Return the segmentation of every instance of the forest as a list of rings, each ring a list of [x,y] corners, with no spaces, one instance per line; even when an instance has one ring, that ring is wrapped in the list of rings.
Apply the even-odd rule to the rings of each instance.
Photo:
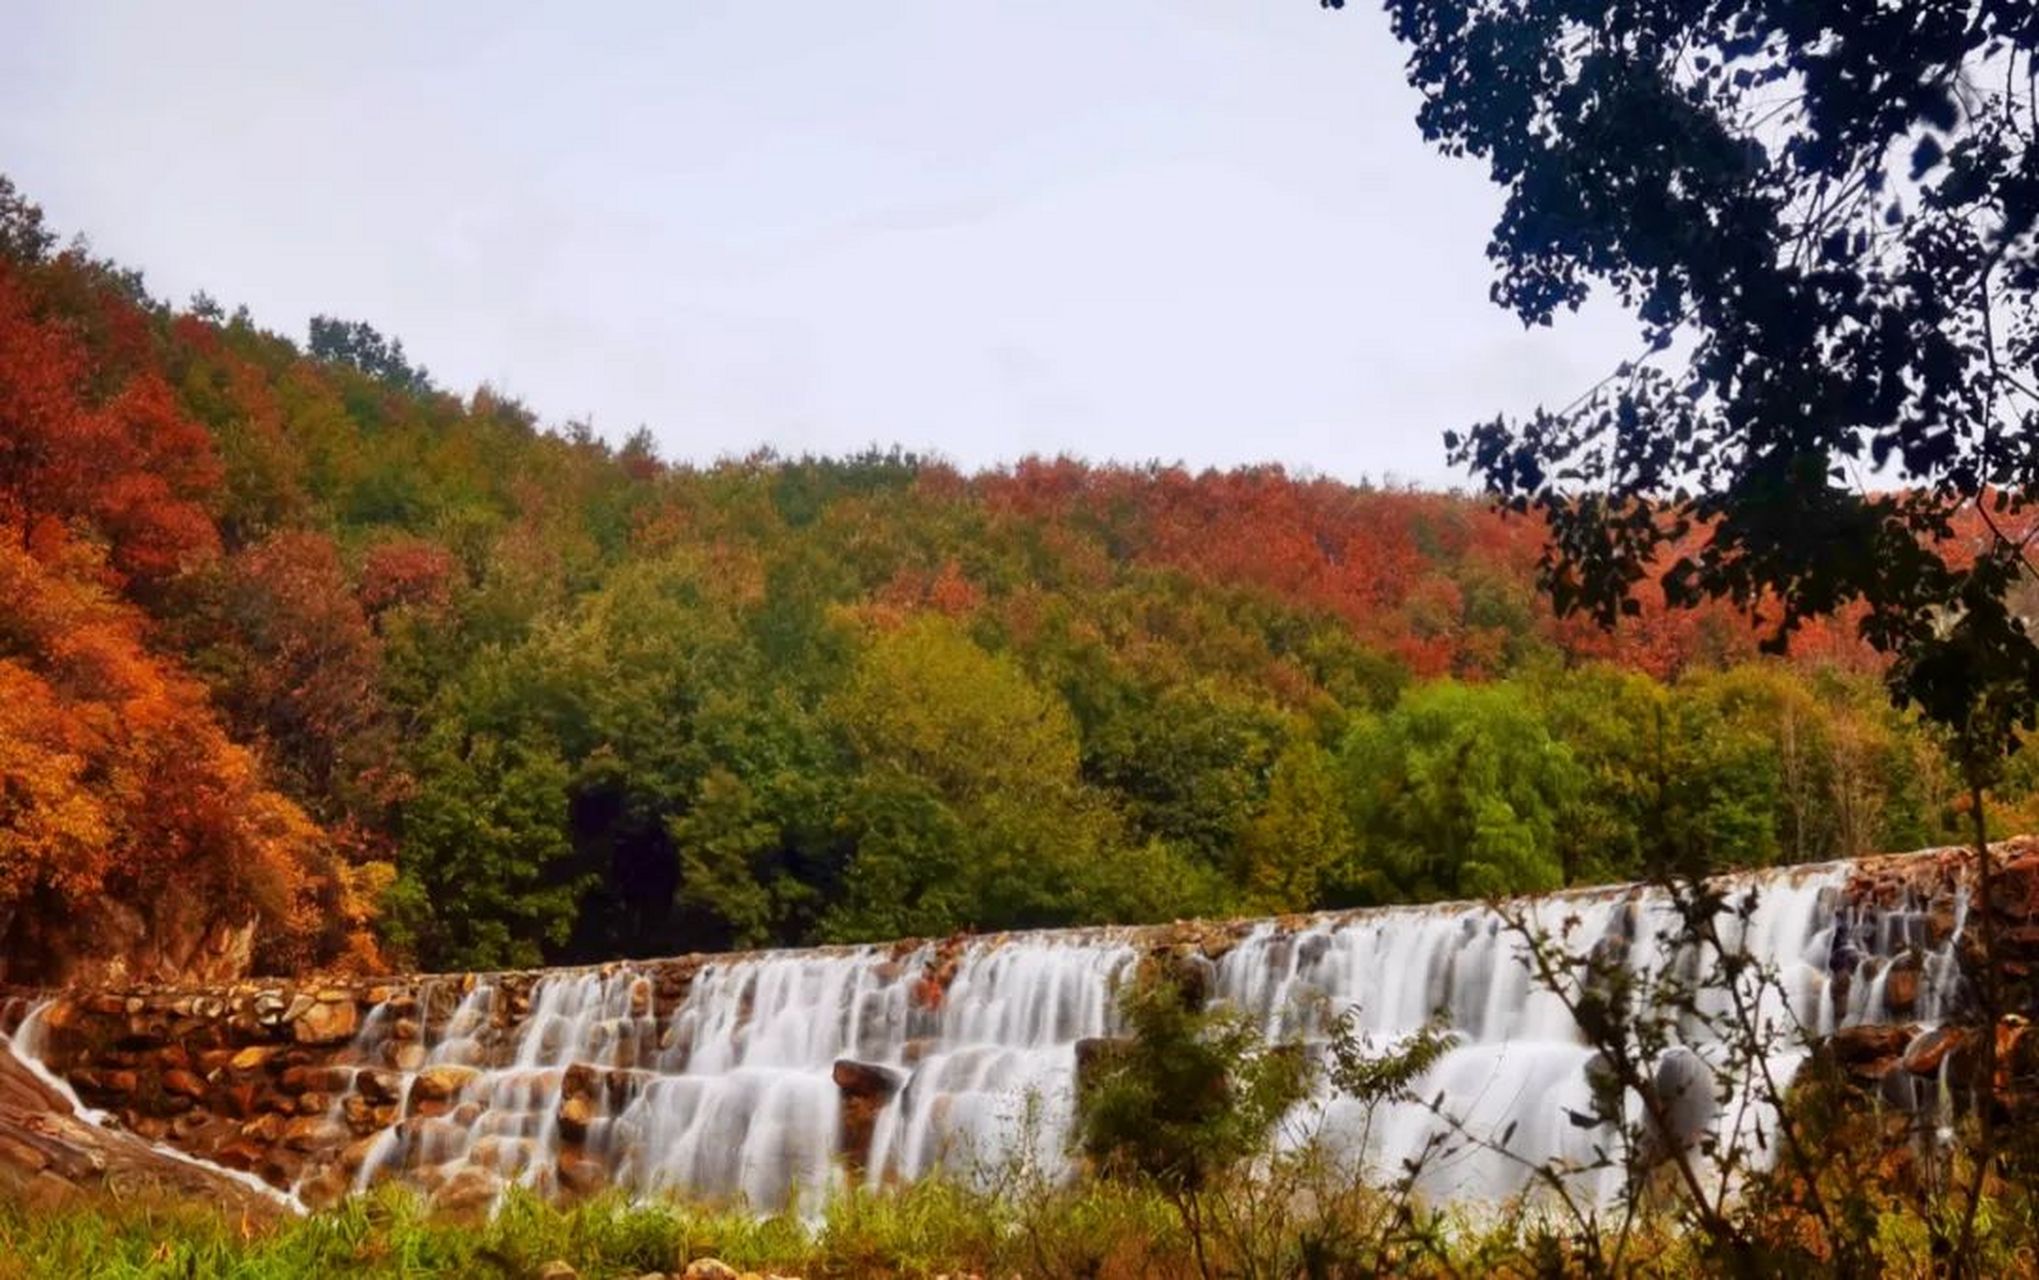
[[[140,275],[57,237],[28,196],[0,184],[0,917],[9,981],[50,978],[47,938],[116,904],[145,918],[197,901],[258,921],[257,968],[502,967],[632,955],[1471,897],[1631,878],[1666,849],[1714,867],[1820,860],[1960,839],[1966,801],[1932,733],[1885,694],[1878,660],[1843,614],[1801,627],[1785,657],[1765,653],[1760,615],[1649,603],[1611,632],[1555,613],[1536,583],[1544,526],[1467,495],[1251,469],[1218,472],[1034,458],[975,474],[893,447],[838,459],[757,454],[699,466],[664,461],[648,428],[616,443],[582,421],[553,422],[497,391],[447,389],[372,324],[319,318],[302,344],[200,294],[181,306],[150,296]],[[2035,825],[2022,764],[1997,787],[1990,819],[2006,831]]]

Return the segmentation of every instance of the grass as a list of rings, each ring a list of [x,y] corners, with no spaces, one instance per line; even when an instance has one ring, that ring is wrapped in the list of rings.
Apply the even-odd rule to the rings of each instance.
[[[307,1218],[253,1225],[194,1203],[111,1202],[52,1211],[0,1204],[0,1276],[281,1280],[286,1277],[533,1277],[548,1262],[564,1260],[587,1280],[633,1280],[651,1271],[678,1275],[693,1258],[716,1257],[743,1271],[806,1277],[949,1277],[1179,1280],[1199,1274],[1195,1255],[1174,1208],[1152,1189],[1106,1181],[981,1192],[937,1179],[883,1195],[860,1190],[836,1195],[819,1221],[751,1214],[673,1200],[631,1202],[610,1194],[564,1208],[516,1194],[487,1220],[430,1214],[414,1194],[392,1186]],[[1521,1229],[1524,1221],[1484,1227],[1443,1219],[1385,1245],[1351,1248],[1351,1240],[1378,1224],[1380,1204],[1349,1185],[1296,1198],[1254,1229],[1209,1242],[1217,1275],[1248,1277],[1419,1275],[1502,1277],[1608,1274],[1607,1257],[1592,1257],[1578,1239]],[[1692,1240],[1663,1217],[1640,1224],[1613,1271],[1619,1275],[1684,1276],[1706,1270]],[[1907,1212],[1875,1216],[1876,1268],[1882,1275],[1923,1277],[1937,1272],[1922,1220]],[[2033,1274],[2031,1223],[1994,1222],[2002,1205],[1985,1214],[1993,1259],[1987,1274]],[[1827,1268],[1800,1255],[1797,1273],[1824,1274]],[[1347,1244],[1327,1253],[1324,1243],[1341,1237]]]
[[[0,1277],[228,1277],[245,1280],[291,1277],[530,1277],[548,1261],[565,1260],[590,1280],[683,1270],[690,1259],[713,1256],[740,1269],[811,1277],[1053,1274],[1120,1275],[1112,1260],[1151,1262],[1140,1274],[1169,1274],[1164,1255],[1179,1248],[1165,1205],[1137,1193],[1109,1186],[1041,1193],[1054,1201],[1000,1199],[934,1180],[893,1194],[845,1193],[832,1200],[820,1222],[723,1210],[672,1200],[630,1202],[611,1194],[563,1208],[515,1193],[486,1221],[432,1215],[414,1194],[390,1186],[326,1212],[267,1225],[244,1222],[197,1204],[130,1202],[52,1211],[0,1204]]]

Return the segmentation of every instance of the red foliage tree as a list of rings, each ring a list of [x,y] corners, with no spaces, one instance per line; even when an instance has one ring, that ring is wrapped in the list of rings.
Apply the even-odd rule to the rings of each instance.
[[[137,372],[105,398],[92,399],[94,368],[85,347],[60,324],[38,318],[17,271],[0,260],[0,521],[15,531],[19,545],[26,545],[45,521],[86,530],[108,544],[112,566],[131,579],[161,579],[217,553],[219,541],[204,503],[217,491],[222,475],[207,432],[180,410],[168,386],[153,372]]]

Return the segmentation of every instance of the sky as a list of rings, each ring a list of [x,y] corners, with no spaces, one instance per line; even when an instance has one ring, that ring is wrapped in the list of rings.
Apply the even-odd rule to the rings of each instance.
[[[693,0],[545,6],[493,0],[327,4],[14,0],[0,57],[0,171],[97,252],[142,270],[153,293],[181,302],[198,289],[301,341],[312,314],[369,320],[457,392],[485,383],[522,399],[550,423],[583,418],[612,440],[647,425],[667,458],[706,461],[767,446],[789,455],[899,443],[975,468],[1038,453],[1217,467],[1269,461],[1340,478],[1463,483],[1444,462],[1443,430],[1571,400],[1639,346],[1625,316],[1601,306],[1534,332],[1489,302],[1485,243],[1502,198],[1477,162],[1441,158],[1421,141],[1397,43],[1373,5],[1326,13],[1314,0],[867,0]]]

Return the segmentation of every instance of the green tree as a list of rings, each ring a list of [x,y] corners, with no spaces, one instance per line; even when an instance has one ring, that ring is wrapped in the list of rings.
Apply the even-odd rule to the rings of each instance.
[[[1356,720],[1339,752],[1358,850],[1336,874],[1335,896],[1346,901],[1474,897],[1554,889],[1563,882],[1562,843],[1573,838],[1565,822],[1578,800],[1583,778],[1566,746],[1552,738],[1526,691],[1511,685],[1476,686],[1443,681],[1413,689],[1392,712]]]
[[[1311,740],[1293,740],[1275,762],[1265,808],[1247,825],[1240,846],[1241,878],[1246,894],[1246,909],[1275,913],[1305,910],[1319,904],[1329,877],[1340,863],[1352,856],[1355,839],[1348,816],[1344,789],[1332,755]]]
[[[552,743],[536,732],[507,738],[486,734],[467,735],[451,721],[436,726],[414,753],[416,791],[404,810],[397,883],[390,889],[385,927],[391,939],[426,965],[443,968],[482,969],[538,965],[567,941],[587,878],[576,872],[566,826],[568,767]]]
[[[911,920],[911,934],[965,926],[992,928],[1061,924],[1082,918],[1144,918],[1181,893],[1180,868],[1153,846],[1124,842],[1108,806],[1079,778],[1076,725],[1064,703],[1035,686],[1011,659],[988,653],[942,617],[923,616],[873,639],[845,685],[826,705],[857,758],[860,776],[844,817],[857,851],[847,871],[846,898],[828,926],[835,936],[866,935]]]

